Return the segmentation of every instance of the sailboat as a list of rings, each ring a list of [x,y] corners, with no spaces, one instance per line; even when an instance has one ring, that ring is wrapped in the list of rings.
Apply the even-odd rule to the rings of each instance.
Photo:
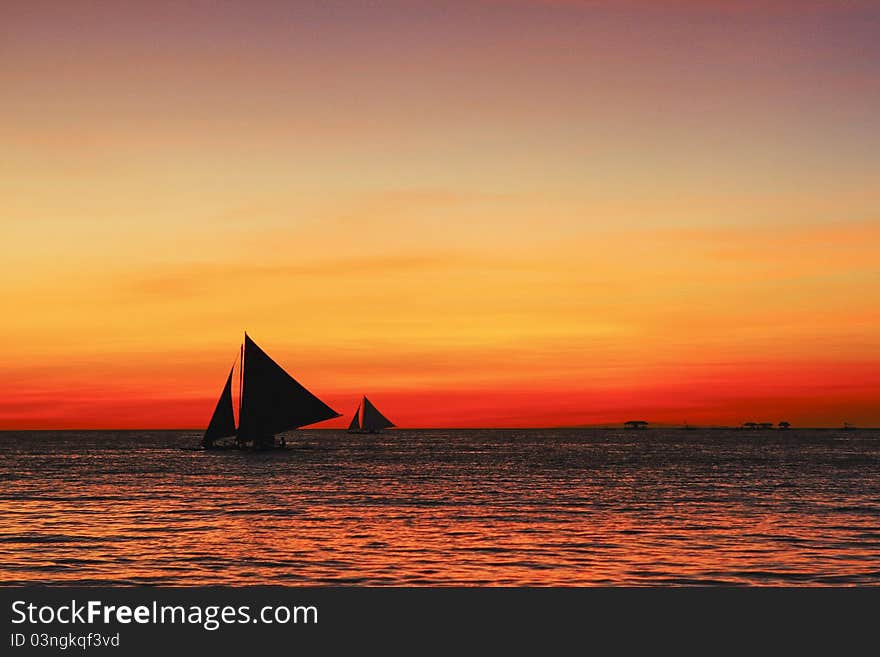
[[[230,372],[202,440],[202,448],[209,449],[220,447],[216,441],[235,436],[234,446],[240,448],[268,449],[275,447],[276,434],[340,416],[337,412],[324,403],[292,377],[270,357],[246,333],[240,351],[239,382],[240,387],[239,404],[239,426],[235,426],[232,396],[234,364]],[[282,437],[281,446],[285,443]]]
[[[348,433],[377,433],[384,429],[396,426],[380,412],[365,395],[361,401],[348,428]]]

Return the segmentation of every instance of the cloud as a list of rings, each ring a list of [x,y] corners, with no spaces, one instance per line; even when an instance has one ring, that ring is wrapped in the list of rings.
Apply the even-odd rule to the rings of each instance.
[[[462,265],[465,260],[461,255],[450,253],[425,253],[421,254],[395,254],[359,257],[333,258],[288,264],[253,265],[240,263],[191,263],[167,266],[156,272],[143,271],[127,276],[120,277],[114,284],[117,290],[125,294],[133,294],[139,297],[185,298],[201,294],[234,280],[239,284],[261,280],[293,279],[306,277],[335,278],[394,275],[430,270],[442,270]]]

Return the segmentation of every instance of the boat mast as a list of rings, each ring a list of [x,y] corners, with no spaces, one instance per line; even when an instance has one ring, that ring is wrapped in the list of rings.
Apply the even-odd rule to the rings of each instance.
[[[239,380],[239,427],[241,423],[241,412],[243,397],[243,366],[244,346],[243,342],[240,348],[240,357]]]

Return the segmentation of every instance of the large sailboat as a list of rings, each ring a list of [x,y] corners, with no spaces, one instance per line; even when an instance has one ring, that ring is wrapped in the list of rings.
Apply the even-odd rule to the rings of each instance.
[[[292,377],[272,359],[246,334],[240,352],[239,377],[239,422],[236,428],[233,409],[232,388],[235,365],[233,365],[202,441],[202,447],[206,449],[218,448],[220,439],[235,437],[232,447],[266,449],[275,447],[275,436],[283,432],[340,416],[337,412],[324,403]]]
[[[370,401],[365,395],[361,401],[348,428],[348,433],[377,433],[384,429],[396,426],[379,411]]]

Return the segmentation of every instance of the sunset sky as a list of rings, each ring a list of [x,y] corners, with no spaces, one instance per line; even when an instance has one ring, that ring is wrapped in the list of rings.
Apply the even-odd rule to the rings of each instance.
[[[399,426],[540,426],[602,424],[638,418],[662,423],[723,424],[787,420],[799,426],[880,426],[880,3],[867,1],[577,0],[118,2],[5,0],[0,5],[0,218],[2,226],[0,428],[206,427],[245,330],[291,374],[346,417],[320,426],[344,426],[364,392]]]

